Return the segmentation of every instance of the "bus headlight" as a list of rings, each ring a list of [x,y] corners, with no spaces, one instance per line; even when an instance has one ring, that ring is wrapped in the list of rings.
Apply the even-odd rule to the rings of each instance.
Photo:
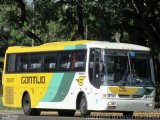
[[[116,106],[118,104],[115,102],[108,102],[108,106]]]
[[[116,109],[117,105],[117,103],[115,102],[108,102],[107,110],[108,109]]]
[[[148,103],[147,102],[146,107],[153,107],[154,106],[153,103]]]

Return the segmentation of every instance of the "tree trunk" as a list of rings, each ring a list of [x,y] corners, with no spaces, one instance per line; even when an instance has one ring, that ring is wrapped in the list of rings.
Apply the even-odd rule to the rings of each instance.
[[[82,39],[83,41],[84,37],[84,29],[83,16],[83,11],[82,4],[82,0],[77,0],[77,9],[78,23],[78,39]]]
[[[15,0],[17,3],[17,7],[20,8],[21,12],[19,19],[17,21],[17,25],[18,27],[21,31],[22,32],[27,36],[34,40],[37,44],[42,44],[43,42],[37,35],[30,31],[25,29],[24,24],[24,23],[26,19],[26,13],[25,2],[24,4],[23,0]]]

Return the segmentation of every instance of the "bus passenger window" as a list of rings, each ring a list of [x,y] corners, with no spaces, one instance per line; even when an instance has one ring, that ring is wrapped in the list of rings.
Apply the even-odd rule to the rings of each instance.
[[[51,72],[56,70],[57,62],[57,54],[55,53],[51,53],[47,54],[44,58],[44,71],[47,72]]]
[[[86,54],[86,50],[82,50],[80,51],[75,51],[73,52],[72,63],[71,69],[74,71],[84,71],[85,70],[85,66]]]
[[[29,60],[27,55],[17,55],[17,61],[18,61],[16,65],[16,71],[19,72],[27,72],[28,68],[28,62]]]
[[[59,55],[60,53],[59,58],[59,63],[58,70],[61,71],[69,71],[71,66],[71,52],[60,52]]]
[[[37,55],[32,55],[30,62],[30,66],[29,70],[32,72],[40,72],[41,70],[41,56],[39,55],[35,56]]]
[[[15,66],[16,58],[16,54],[11,54],[7,56],[7,61],[6,72],[11,73],[11,72],[15,72]]]

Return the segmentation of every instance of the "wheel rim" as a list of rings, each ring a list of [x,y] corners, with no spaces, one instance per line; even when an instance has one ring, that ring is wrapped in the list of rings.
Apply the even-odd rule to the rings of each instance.
[[[29,110],[30,106],[30,104],[29,99],[24,99],[23,104],[24,111],[27,112]]]

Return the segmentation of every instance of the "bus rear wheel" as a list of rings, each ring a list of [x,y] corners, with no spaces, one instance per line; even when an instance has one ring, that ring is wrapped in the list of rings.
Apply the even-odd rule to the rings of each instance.
[[[31,115],[36,116],[40,115],[41,111],[36,109],[31,108],[31,103],[30,96],[27,92],[27,94],[25,94],[22,101],[22,105],[24,112],[24,114],[28,116],[33,116]]]
[[[59,110],[58,112],[59,116],[74,116],[75,114],[75,110]]]
[[[86,117],[90,115],[90,111],[87,110],[87,101],[84,93],[81,97],[80,104],[80,112],[82,117]]]

